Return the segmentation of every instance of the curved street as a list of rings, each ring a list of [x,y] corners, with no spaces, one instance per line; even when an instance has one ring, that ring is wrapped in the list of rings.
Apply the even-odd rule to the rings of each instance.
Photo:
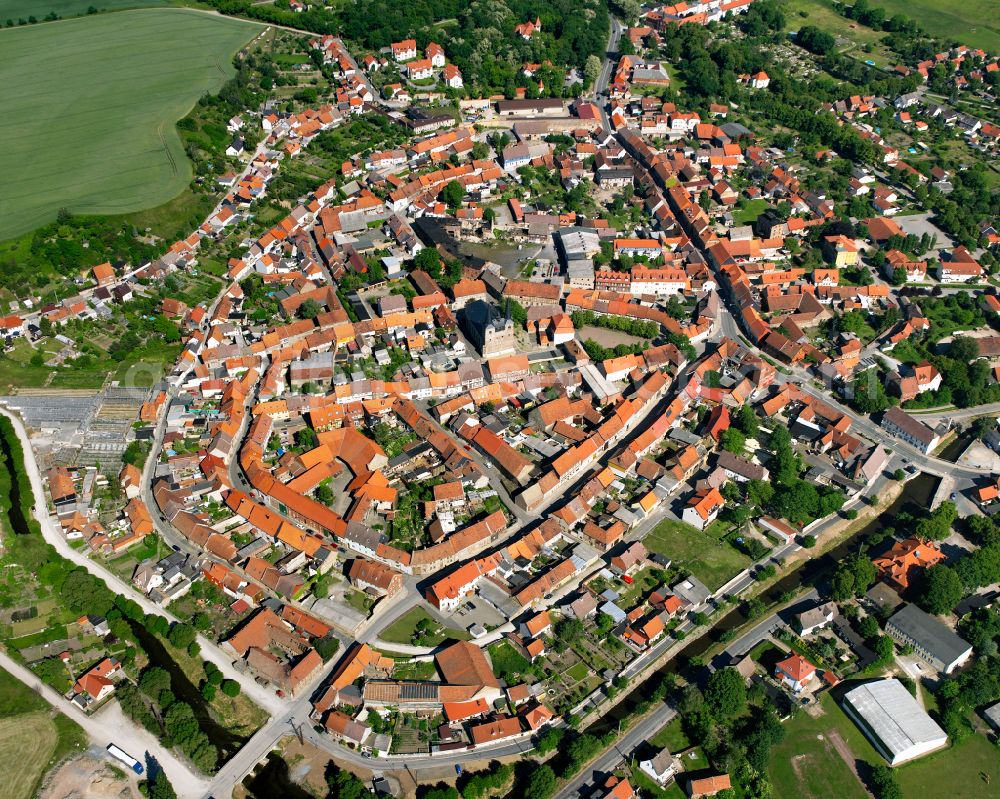
[[[70,545],[48,512],[39,468],[23,424],[19,417],[0,407],[0,413],[10,419],[24,451],[25,468],[30,480],[34,497],[33,516],[39,522],[44,538],[63,557],[86,569],[90,573],[102,580],[115,592],[134,599],[146,613],[164,616],[172,622],[179,621],[167,611],[151,602],[107,569]],[[240,682],[243,693],[270,713],[279,712],[283,703],[273,693],[256,683],[252,678],[235,670],[232,665],[232,660],[213,642],[199,634],[198,640],[203,658],[216,664],[227,678]]]
[[[138,749],[143,748],[165,771],[177,793],[181,797],[201,795],[209,783],[208,779],[179,759],[172,751],[162,746],[158,740],[144,729],[138,727],[125,718],[117,702],[109,702],[93,715],[88,715],[76,705],[67,701],[54,690],[40,681],[31,671],[0,651],[0,666],[34,691],[54,708],[81,726],[96,746],[103,749],[110,743],[116,743],[138,759],[145,761]]]

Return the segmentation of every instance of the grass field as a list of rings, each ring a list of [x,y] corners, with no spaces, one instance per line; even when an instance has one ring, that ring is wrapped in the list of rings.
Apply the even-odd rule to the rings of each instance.
[[[946,796],[950,799],[995,799],[1000,796],[1000,780],[993,782],[998,777],[998,761],[997,748],[982,735],[977,734],[970,736],[955,746],[905,765],[897,770],[897,775],[906,799],[917,799],[924,796]],[[988,774],[992,778],[989,785],[982,780],[981,774]]]
[[[734,221],[738,224],[744,225],[753,223],[769,206],[769,201],[766,199],[755,199],[747,202],[744,208],[734,210],[733,215]]]
[[[715,590],[749,565],[750,559],[729,544],[713,536],[711,528],[703,532],[687,524],[672,520],[665,520],[656,526],[643,542],[649,551],[662,554],[672,559],[674,564],[689,571],[709,588]]]
[[[0,795],[5,799],[28,799],[35,795],[39,783],[49,768],[72,752],[82,750],[86,745],[86,736],[80,726],[60,713],[54,717],[48,703],[6,671],[0,669]]]
[[[883,761],[839,707],[830,695],[826,694],[820,700],[825,713],[817,719],[800,710],[795,717],[785,723],[785,736],[783,741],[772,749],[769,773],[774,790],[775,799],[824,799],[829,796],[836,796],[840,799],[865,799],[868,795],[861,783],[831,744],[831,735],[838,734],[846,742],[855,758],[874,764]]]
[[[60,22],[0,31],[0,85],[5,86],[5,119],[9,133],[0,157],[0,173],[4,174],[5,191],[0,196],[0,240],[15,236],[53,219],[62,206],[79,213],[124,213],[161,205],[183,191],[191,177],[191,169],[174,126],[203,93],[217,90],[232,73],[231,56],[261,28],[251,23],[178,9],[150,9],[84,17]]]
[[[29,799],[34,793],[34,788],[41,777],[56,746],[57,734],[55,726],[44,711],[21,715],[13,718],[0,719],[0,773],[5,774],[3,796],[9,799]]]
[[[795,717],[785,723],[785,739],[772,750],[769,772],[775,799],[825,799],[831,795],[841,799],[864,799],[869,796],[847,764],[831,744],[831,736],[840,735],[854,757],[872,765],[885,762],[828,693],[820,701],[826,713],[817,719],[800,710]],[[955,746],[896,768],[895,772],[902,788],[904,799],[920,799],[932,796],[947,796],[951,799],[997,799],[1000,795],[1000,782],[985,783],[979,775],[985,773],[995,777],[997,765],[996,748],[982,735],[974,734]]]

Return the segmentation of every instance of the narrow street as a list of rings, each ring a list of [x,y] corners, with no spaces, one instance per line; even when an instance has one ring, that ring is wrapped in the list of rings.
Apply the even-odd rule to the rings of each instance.
[[[93,575],[101,579],[115,592],[134,599],[146,613],[164,616],[172,622],[179,621],[168,612],[152,603],[107,569],[90,558],[83,552],[72,548],[47,511],[40,472],[26,432],[20,418],[0,407],[0,412],[11,420],[24,450],[26,470],[31,482],[35,501],[33,515],[40,525],[45,539],[61,556],[81,566]],[[198,640],[203,658],[216,664],[227,678],[238,681],[244,694],[270,713],[279,711],[283,703],[270,691],[257,684],[251,677],[235,670],[232,665],[232,659],[213,642],[199,634]]]

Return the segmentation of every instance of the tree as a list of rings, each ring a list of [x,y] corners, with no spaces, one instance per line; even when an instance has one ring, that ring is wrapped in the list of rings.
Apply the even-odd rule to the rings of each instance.
[[[158,699],[162,692],[170,689],[171,683],[171,679],[169,673],[162,668],[153,666],[144,670],[139,681],[139,687],[142,692],[152,699]]]
[[[149,799],[177,799],[177,795],[161,767],[154,772],[151,771],[147,786]]]
[[[446,184],[441,193],[441,198],[448,206],[452,213],[460,207],[465,194],[464,187],[457,181],[453,180]]]
[[[952,525],[957,520],[957,510],[954,502],[944,501],[929,515],[919,520],[915,528],[916,535],[925,539],[937,541],[947,538],[950,534]]]
[[[715,671],[709,678],[705,692],[705,700],[715,713],[718,718],[729,718],[740,714],[746,706],[747,698],[747,690],[745,681],[741,674],[732,668],[725,668]]]
[[[326,780],[330,790],[328,799],[369,799],[370,795],[366,784],[349,771],[339,768],[331,761],[327,769]]]
[[[746,437],[741,431],[733,427],[724,430],[720,437],[720,445],[724,450],[737,455],[742,455],[745,451]]]
[[[595,55],[591,55],[587,57],[584,67],[584,71],[585,81],[587,86],[593,86],[597,80],[602,70],[602,60]]]
[[[543,755],[556,750],[564,739],[566,732],[564,728],[549,727],[537,738],[536,750]]]
[[[192,619],[193,626],[200,632],[204,632],[210,629],[212,625],[212,620],[210,615],[206,613],[201,612],[195,614]]]
[[[625,22],[631,22],[637,19],[641,11],[641,6],[639,0],[611,0],[610,4],[613,11]]]
[[[318,444],[318,438],[316,432],[310,427],[304,427],[294,433],[294,438],[297,445],[307,450],[315,448]]]
[[[436,279],[440,277],[441,271],[441,260],[437,250],[431,247],[423,247],[414,259],[414,267],[428,273],[431,277]]]
[[[859,552],[842,561],[832,578],[831,595],[834,600],[841,601],[864,594],[874,582],[877,575],[877,571],[873,563],[866,557]]]
[[[63,661],[56,657],[49,657],[33,664],[32,669],[37,676],[47,685],[60,693],[66,693],[70,687],[69,671]]]
[[[894,652],[894,647],[892,639],[888,636],[884,635],[880,635],[872,641],[872,648],[876,656],[879,661],[885,663],[892,659]]]
[[[552,768],[546,763],[532,771],[525,787],[524,794],[525,799],[547,799],[554,793],[556,786],[556,777]]]
[[[340,644],[339,639],[333,636],[327,636],[317,640],[314,645],[317,652],[325,662],[329,661],[337,652]]]
[[[322,312],[322,308],[318,302],[314,299],[310,298],[304,301],[299,307],[297,314],[300,319],[306,319],[304,320],[314,319]]]
[[[748,438],[756,438],[759,431],[759,423],[755,411],[750,403],[745,403],[740,409],[736,417],[735,426]]]
[[[418,790],[418,795],[419,799],[460,799],[459,793],[455,787],[443,784],[439,784],[431,787]]]
[[[573,618],[565,618],[558,622],[555,629],[556,637],[561,641],[570,644],[578,640],[583,636],[584,630],[584,626],[581,620]]]
[[[875,369],[869,369],[857,376],[852,384],[852,401],[857,410],[869,414],[879,413],[887,409],[891,403],[879,375]]]
[[[878,764],[872,767],[869,781],[876,799],[903,799],[903,793],[893,769],[885,764]]]
[[[225,679],[220,686],[222,692],[228,696],[233,698],[239,695],[242,690],[238,681],[229,679]]]
[[[805,49],[818,55],[825,55],[835,48],[836,41],[832,35],[812,25],[808,25],[800,28],[795,38],[796,43]]]
[[[197,633],[195,629],[192,625],[183,623],[176,623],[171,627],[168,639],[171,645],[180,649],[185,649],[196,639]]]
[[[918,602],[927,612],[937,615],[950,613],[965,595],[965,589],[958,574],[951,566],[940,564],[929,569],[925,573]]]

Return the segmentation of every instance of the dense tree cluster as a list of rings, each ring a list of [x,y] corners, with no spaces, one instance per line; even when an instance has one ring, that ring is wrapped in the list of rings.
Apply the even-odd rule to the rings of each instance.
[[[820,55],[826,55],[834,49],[836,43],[834,38],[831,34],[812,25],[806,25],[799,29],[795,38],[797,44],[815,54]]]
[[[469,3],[456,0],[353,0],[340,6],[337,11],[342,35],[368,49],[377,50],[403,38],[413,37],[422,50],[431,40],[441,44],[463,75],[473,94],[500,92],[511,97],[517,87],[527,88],[530,95],[538,95],[538,77],[545,86],[544,93],[559,96],[563,93],[562,72],[558,68],[529,80],[521,72],[520,65],[525,62],[543,63],[547,60],[558,66],[574,66],[585,72],[589,58],[603,55],[609,32],[608,6],[595,0],[479,0]],[[543,29],[526,41],[513,33],[514,26],[538,17]],[[442,20],[457,20],[456,25],[436,26]]]
[[[575,328],[579,330],[584,327],[593,326],[627,333],[637,337],[652,340],[656,339],[660,333],[660,328],[658,324],[652,321],[628,317],[598,314],[591,311],[582,310],[572,312],[571,318]]]

